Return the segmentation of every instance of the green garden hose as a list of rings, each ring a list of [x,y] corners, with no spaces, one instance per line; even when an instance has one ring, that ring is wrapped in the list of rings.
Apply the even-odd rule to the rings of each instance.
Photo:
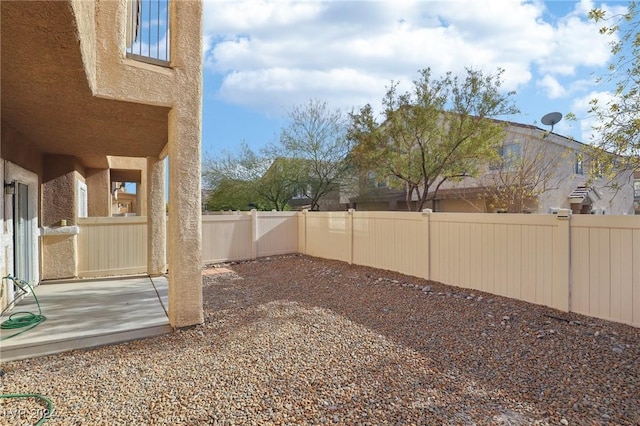
[[[42,414],[35,426],[39,426],[44,424],[53,414],[54,410],[54,406],[51,400],[39,394],[4,394],[0,395],[0,398],[33,398],[38,399],[46,403],[46,408],[42,408],[36,411],[16,411],[16,417],[19,418],[26,414],[33,413]],[[5,412],[5,417],[7,414]]]
[[[4,330],[8,330],[23,329],[20,331],[0,339],[2,341],[19,335],[30,330],[46,320],[46,318],[42,313],[41,308],[33,287],[27,282],[18,278],[9,275],[3,278],[12,280],[24,293],[29,292],[22,286],[25,285],[30,289],[36,302],[38,309],[38,314],[22,311],[11,314],[8,319],[0,324],[0,328]]]
[[[0,339],[0,341],[5,340],[23,333],[33,328],[47,319],[42,313],[41,308],[33,287],[26,281],[8,275],[4,278],[12,280],[23,292],[28,293],[24,286],[28,287],[31,291],[38,307],[38,314],[34,314],[30,312],[16,312],[10,315],[8,319],[0,324],[1,329],[25,329],[6,337]],[[54,405],[50,399],[39,394],[31,393],[19,393],[17,394],[0,394],[0,399],[19,398],[33,398],[42,401],[46,404],[46,408],[41,407],[36,410],[16,410],[15,415],[18,418],[28,414],[36,414],[40,416],[35,426],[43,425],[46,421],[50,419],[54,412]],[[1,370],[0,376],[4,376],[4,370]],[[8,416],[7,411],[3,415]]]

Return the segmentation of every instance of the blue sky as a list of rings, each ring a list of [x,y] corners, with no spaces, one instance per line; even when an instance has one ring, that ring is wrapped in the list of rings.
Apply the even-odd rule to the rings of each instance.
[[[604,74],[611,59],[607,38],[597,33],[600,25],[588,21],[587,12],[595,7],[604,7],[609,15],[626,10],[627,2],[489,0],[294,1],[280,0],[204,0],[204,43],[203,154],[214,156],[224,150],[233,151],[243,140],[256,150],[276,138],[286,121],[287,111],[314,98],[347,112],[369,103],[377,109],[388,84],[393,80],[408,90],[419,69],[430,67],[436,76],[449,71],[457,73],[469,66],[491,73],[499,66],[505,70],[503,88],[517,91],[515,101],[522,114],[507,118],[517,122],[542,125],[539,119],[547,112],[575,113],[579,120],[573,122],[563,120],[555,126],[555,132],[589,143],[593,121],[587,114],[589,100],[595,97],[606,100],[610,87],[595,83],[595,77]]]

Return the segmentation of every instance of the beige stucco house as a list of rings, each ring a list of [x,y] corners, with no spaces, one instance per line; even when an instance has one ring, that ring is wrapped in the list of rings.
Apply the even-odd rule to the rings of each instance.
[[[634,189],[634,184],[640,188],[640,175],[635,178],[632,171],[619,168],[615,176],[594,177],[590,172],[595,163],[589,159],[589,147],[582,143],[534,126],[505,121],[505,138],[499,151],[502,161],[483,165],[479,175],[455,181],[445,181],[434,196],[431,192],[428,199],[434,199],[434,204],[429,200],[425,206],[439,212],[495,212],[506,211],[503,200],[498,199],[496,188],[504,188],[522,181],[524,187],[529,188],[529,196],[519,202],[517,212],[536,213],[553,213],[561,209],[571,209],[574,214],[606,214],[627,215],[640,214],[640,192]],[[388,188],[384,181],[380,181],[371,176],[365,176],[361,181],[359,195],[351,198],[351,206],[359,210],[407,210],[405,191],[395,188]]]
[[[4,182],[4,190],[0,202],[0,275],[10,274],[37,283],[47,279],[77,276],[77,225],[82,217],[106,217],[112,215],[113,189],[118,182],[136,183],[135,214],[147,217],[147,274],[162,274],[169,268],[169,320],[173,327],[184,327],[202,322],[200,172],[202,68],[202,2],[197,0],[154,0],[164,26],[150,34],[143,33],[150,25],[145,19],[140,2],[133,0],[63,0],[57,1],[2,1],[1,8],[2,91],[0,169]],[[13,300],[12,286],[3,279],[0,302],[2,309]],[[165,159],[168,159],[169,204],[171,208],[167,226],[165,195]]]

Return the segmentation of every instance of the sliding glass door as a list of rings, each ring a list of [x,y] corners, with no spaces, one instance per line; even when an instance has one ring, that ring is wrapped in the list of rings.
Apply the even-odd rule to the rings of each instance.
[[[29,216],[29,208],[28,185],[23,184],[16,182],[14,200],[14,275],[28,282],[32,283],[33,259],[32,246],[33,248],[33,236],[31,220]]]

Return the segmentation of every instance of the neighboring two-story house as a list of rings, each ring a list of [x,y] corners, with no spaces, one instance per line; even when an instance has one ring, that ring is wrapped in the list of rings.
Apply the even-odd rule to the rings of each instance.
[[[599,176],[591,170],[599,164],[589,158],[589,147],[583,143],[546,131],[535,126],[507,122],[504,142],[499,148],[499,160],[483,166],[480,175],[448,181],[441,185],[437,192],[429,194],[428,199],[433,199],[425,207],[441,212],[504,212],[553,213],[560,209],[570,209],[576,214],[640,214],[640,179],[630,171],[619,167],[614,176]],[[384,179],[379,179],[373,173],[361,174],[359,194],[351,198],[349,206],[360,210],[407,210],[406,193],[402,188],[389,188]]]

